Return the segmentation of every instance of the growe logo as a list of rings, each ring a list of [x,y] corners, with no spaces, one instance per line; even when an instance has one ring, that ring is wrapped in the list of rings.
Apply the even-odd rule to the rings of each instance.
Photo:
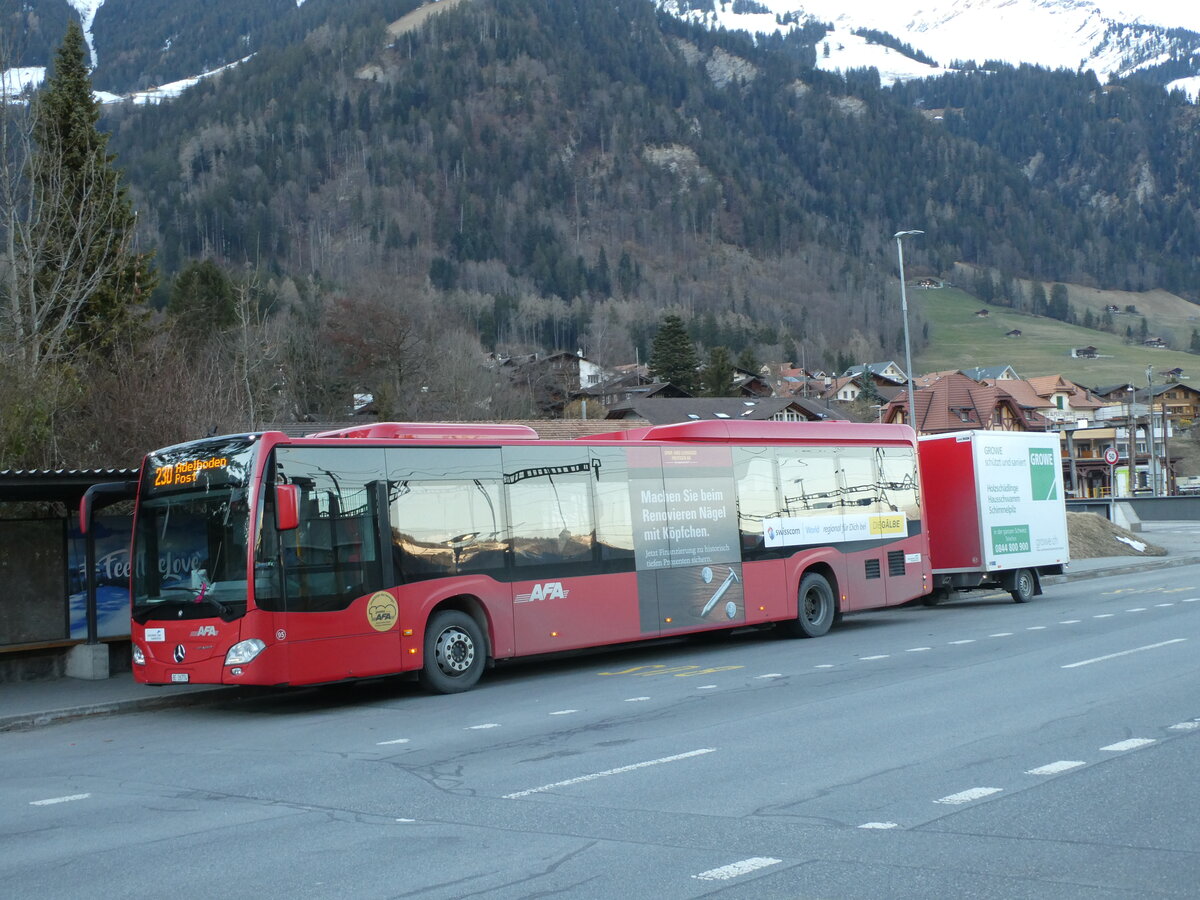
[[[513,601],[519,603],[558,599],[566,599],[570,592],[564,588],[560,582],[536,583],[528,593],[518,593]]]

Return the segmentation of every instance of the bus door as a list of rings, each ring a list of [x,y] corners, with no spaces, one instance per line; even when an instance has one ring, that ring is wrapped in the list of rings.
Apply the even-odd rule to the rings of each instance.
[[[633,565],[628,476],[624,448],[589,448],[585,446],[522,446],[504,447],[504,478],[512,544],[512,605],[517,654],[523,655],[631,640],[644,636],[638,614],[638,593]]]
[[[394,593],[386,591],[380,541],[381,509],[386,497],[383,450],[371,448],[343,447],[281,447],[276,449],[274,481],[299,487],[299,527],[280,534],[280,597],[258,599],[259,607],[278,611],[276,639],[287,644],[289,682],[310,683],[398,672],[400,655],[398,609]]]

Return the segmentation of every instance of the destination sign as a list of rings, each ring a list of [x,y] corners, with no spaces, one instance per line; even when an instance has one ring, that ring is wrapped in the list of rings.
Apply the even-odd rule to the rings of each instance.
[[[186,460],[154,467],[154,488],[180,486],[194,484],[202,471],[218,469],[223,470],[228,467],[229,461],[226,456],[200,459]]]

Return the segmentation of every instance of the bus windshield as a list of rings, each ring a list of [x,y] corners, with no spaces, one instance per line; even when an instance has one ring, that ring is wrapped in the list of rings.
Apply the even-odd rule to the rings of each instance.
[[[245,437],[171,448],[152,455],[146,465],[134,538],[133,619],[139,622],[160,618],[205,618],[218,616],[229,621],[244,614],[247,606],[247,547],[250,517],[249,493],[255,445]]]

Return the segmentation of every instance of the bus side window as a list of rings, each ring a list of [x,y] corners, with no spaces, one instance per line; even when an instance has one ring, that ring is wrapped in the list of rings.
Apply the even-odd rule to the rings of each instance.
[[[778,515],[779,505],[776,482],[774,452],[769,448],[734,448],[735,477],[737,484],[738,512],[738,526],[742,554],[752,554],[764,548],[764,520]]]

